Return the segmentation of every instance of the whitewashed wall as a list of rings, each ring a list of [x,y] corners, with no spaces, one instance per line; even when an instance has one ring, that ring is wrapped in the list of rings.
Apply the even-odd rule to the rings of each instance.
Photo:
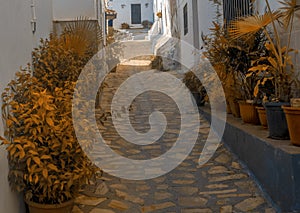
[[[113,24],[114,28],[118,29],[120,28],[122,23],[126,23],[130,25],[132,25],[131,20],[131,4],[141,4],[141,21],[147,20],[153,22],[153,17],[154,19],[153,12],[153,0],[116,0],[110,1],[108,0],[109,9],[115,10],[117,13],[117,17],[114,21]],[[122,7],[123,3],[125,5],[123,9]],[[148,4],[148,7],[146,7],[146,4]]]
[[[14,74],[18,70],[20,66],[25,66],[31,59],[31,52],[38,43],[41,37],[47,37],[52,28],[51,24],[52,18],[52,0],[39,0],[35,2],[36,8],[37,27],[35,34],[32,33],[31,20],[32,16],[31,7],[31,1],[27,0],[28,1],[12,0],[6,1],[2,0],[0,10],[0,26],[1,30],[0,37],[0,92],[2,93],[8,82],[14,78]],[[14,213],[25,212],[23,201],[21,196],[11,192],[7,181],[8,165],[7,167],[6,153],[1,146],[0,151],[0,212]],[[0,124],[0,133],[3,134],[3,126],[1,121]]]
[[[53,0],[53,18],[55,21],[60,20],[58,21],[69,20],[73,20],[80,16],[84,17],[88,17],[92,19],[97,19],[97,10],[96,1],[94,0]]]

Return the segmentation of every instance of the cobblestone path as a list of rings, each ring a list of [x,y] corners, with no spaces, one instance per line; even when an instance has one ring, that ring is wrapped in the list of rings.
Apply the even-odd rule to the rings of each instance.
[[[233,155],[221,144],[212,159],[201,168],[198,164],[198,160],[204,143],[209,131],[209,123],[201,118],[201,123],[198,140],[193,150],[187,159],[182,162],[177,168],[165,175],[151,180],[135,181],[118,178],[105,173],[103,176],[84,188],[81,195],[76,200],[76,205],[73,211],[75,213],[105,213],[124,212],[131,213],[146,212],[169,213],[173,212],[182,213],[202,213],[219,212],[223,213],[238,212],[252,212],[271,213],[276,212],[264,196],[245,168],[238,162],[237,158]],[[164,135],[154,144],[141,147],[127,142],[119,136],[113,126],[111,118],[106,121],[103,126],[99,125],[100,132],[111,148],[121,155],[135,159],[147,159],[156,157],[167,151],[175,142],[179,132],[180,122],[180,115],[175,103],[167,96],[160,93],[151,91],[137,97],[133,103],[130,110],[130,119],[133,126],[137,131],[144,132],[149,130],[148,116],[154,110],[159,110],[163,112],[167,118],[168,124]],[[104,95],[101,101],[101,107],[107,111],[110,111],[110,103],[114,93],[119,86],[124,81],[131,75],[139,71],[125,71],[120,72],[110,73],[106,80],[109,87],[104,89]]]

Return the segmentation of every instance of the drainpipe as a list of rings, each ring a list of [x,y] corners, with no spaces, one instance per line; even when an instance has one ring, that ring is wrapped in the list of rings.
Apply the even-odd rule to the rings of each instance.
[[[32,17],[31,22],[31,26],[33,34],[36,32],[36,13],[35,0],[31,0],[31,13]]]

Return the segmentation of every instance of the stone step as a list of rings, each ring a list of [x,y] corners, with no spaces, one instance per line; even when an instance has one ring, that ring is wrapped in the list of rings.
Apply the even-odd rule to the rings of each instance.
[[[152,61],[150,60],[129,60],[124,62],[123,62],[118,65],[117,68],[117,72],[132,71],[142,71],[151,70],[152,68]]]

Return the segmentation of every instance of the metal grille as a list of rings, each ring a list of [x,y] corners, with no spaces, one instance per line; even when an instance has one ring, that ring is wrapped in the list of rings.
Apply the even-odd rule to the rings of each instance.
[[[231,20],[234,20],[240,17],[246,16],[251,14],[252,12],[251,0],[223,0],[223,9],[224,19],[227,25]]]

